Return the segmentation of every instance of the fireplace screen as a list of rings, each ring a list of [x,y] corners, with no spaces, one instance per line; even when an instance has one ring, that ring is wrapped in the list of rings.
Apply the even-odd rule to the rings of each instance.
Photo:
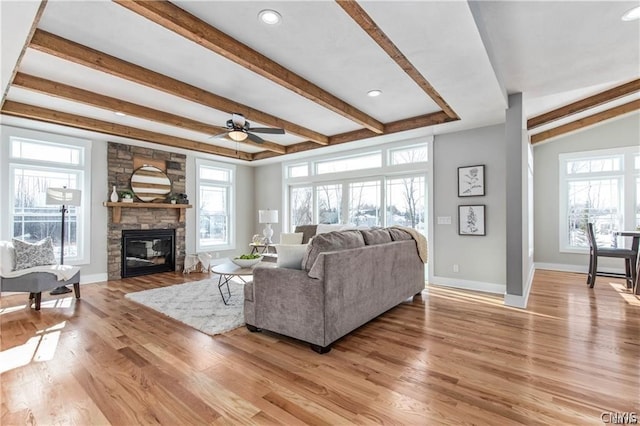
[[[122,237],[122,278],[170,271],[175,271],[175,229],[167,229],[165,230],[124,230]]]

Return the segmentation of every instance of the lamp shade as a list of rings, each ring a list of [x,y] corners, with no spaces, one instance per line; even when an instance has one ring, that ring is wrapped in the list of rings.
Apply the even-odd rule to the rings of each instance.
[[[49,205],[81,206],[81,191],[76,189],[60,188],[51,188],[47,188],[46,195],[46,204]]]
[[[259,223],[278,223],[278,211],[276,210],[259,210]]]

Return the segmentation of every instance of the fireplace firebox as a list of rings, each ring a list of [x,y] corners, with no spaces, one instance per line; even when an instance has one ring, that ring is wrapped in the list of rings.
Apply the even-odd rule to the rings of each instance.
[[[122,261],[121,274],[122,278],[144,275],[175,270],[175,229],[152,229],[148,230],[122,230]]]

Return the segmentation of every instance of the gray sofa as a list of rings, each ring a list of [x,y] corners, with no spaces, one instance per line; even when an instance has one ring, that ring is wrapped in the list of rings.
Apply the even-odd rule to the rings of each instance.
[[[255,268],[253,281],[245,286],[244,310],[247,327],[250,331],[267,330],[308,342],[314,350],[320,353],[329,352],[331,344],[340,338],[412,296],[419,294],[425,287],[424,264],[419,256],[416,242],[411,235],[401,229],[379,228],[371,230],[351,230],[331,232],[315,236],[309,244],[301,264],[302,270],[283,268]]]

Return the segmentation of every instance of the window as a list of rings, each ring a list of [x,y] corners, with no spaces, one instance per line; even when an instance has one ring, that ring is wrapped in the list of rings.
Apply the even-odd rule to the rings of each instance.
[[[426,162],[428,158],[427,151],[427,144],[421,144],[414,146],[406,147],[395,149],[389,150],[389,161],[391,165],[408,164],[420,162]]]
[[[69,264],[83,264],[89,262],[89,230],[85,218],[88,217],[90,194],[88,159],[91,145],[86,141],[73,141],[69,138],[69,143],[57,143],[14,136],[9,136],[9,190],[10,204],[9,215],[10,237],[30,242],[35,242],[47,237],[52,237],[56,258],[60,257],[62,237],[64,240],[64,263]],[[69,206],[65,215],[65,231],[63,236],[60,206],[51,206],[46,204],[46,192],[48,187],[66,187],[72,189],[79,189],[82,193],[82,206]],[[37,136],[45,138],[49,135],[37,132]],[[60,136],[51,135],[51,139],[60,139]]]
[[[560,251],[580,251],[588,250],[586,231],[587,222],[593,223],[596,240],[600,246],[607,247],[615,243],[614,231],[632,229],[639,225],[640,207],[637,202],[640,189],[638,173],[634,171],[637,160],[637,148],[620,148],[618,149],[566,154],[560,155]]]
[[[293,231],[297,225],[317,223],[328,224],[341,224],[366,227],[400,225],[412,227],[419,230],[426,235],[427,197],[427,175],[430,138],[364,148],[341,154],[332,154],[306,161],[296,160],[289,164],[284,164],[282,170],[286,187],[285,207],[287,214],[283,229]]]
[[[381,152],[369,153],[362,155],[316,162],[316,174],[320,175],[324,174],[341,172],[371,168],[381,167],[382,163],[382,159]]]
[[[305,225],[313,223],[313,212],[312,197],[313,191],[312,187],[290,187],[290,210],[291,214],[290,218],[290,222],[293,228],[298,225]]]
[[[381,204],[380,200],[381,192],[381,185],[379,180],[373,181],[355,182],[349,183],[349,212],[348,223],[358,226],[380,226],[382,222],[381,217]]]
[[[387,197],[387,226],[398,225],[414,228],[425,232],[425,205],[424,194],[426,193],[424,176],[411,176],[407,177],[397,178],[387,180],[387,189],[386,193]]]
[[[197,251],[217,250],[235,249],[234,190],[235,166],[198,159],[196,160],[198,193],[197,202],[197,210],[198,224]]]
[[[331,184],[327,185],[320,185],[316,187],[318,211],[318,223],[323,224],[334,224],[341,223],[342,185],[340,184]]]

